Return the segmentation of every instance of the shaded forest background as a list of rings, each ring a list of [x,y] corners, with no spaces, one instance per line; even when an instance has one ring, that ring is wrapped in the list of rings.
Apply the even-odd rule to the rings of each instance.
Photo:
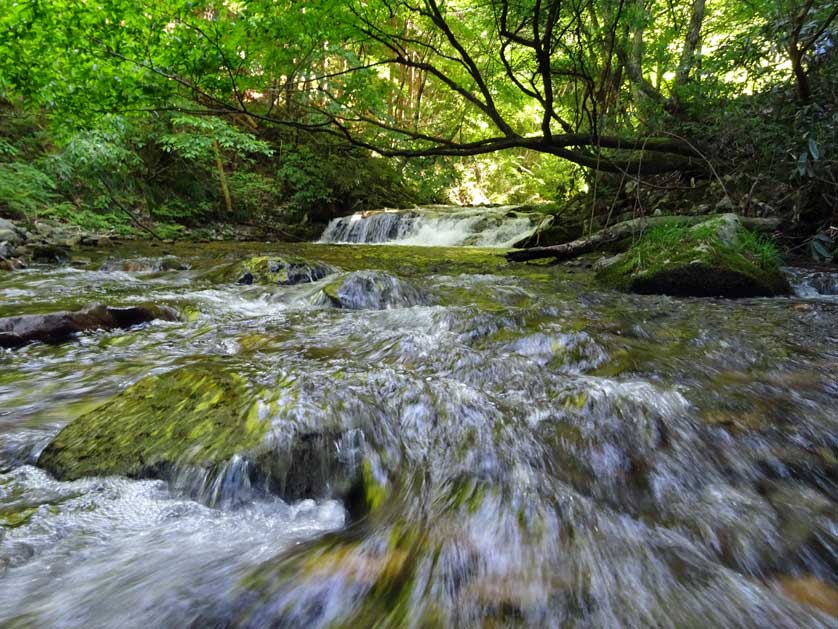
[[[552,213],[587,217],[589,227],[606,224],[619,214],[688,213],[734,210],[749,216],[782,216],[787,247],[822,261],[833,257],[838,219],[838,54],[835,49],[838,9],[832,2],[813,0],[612,0],[291,2],[287,1],[163,2],[0,0],[0,216],[30,221],[55,220],[125,236],[149,227],[164,238],[239,225],[257,225],[282,237],[311,238],[330,218],[360,210],[430,203],[524,203]]]

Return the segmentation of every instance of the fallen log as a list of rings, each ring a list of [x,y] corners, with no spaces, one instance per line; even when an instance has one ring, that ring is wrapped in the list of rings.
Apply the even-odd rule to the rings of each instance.
[[[135,306],[119,308],[102,305],[95,305],[79,311],[62,311],[40,315],[34,314],[0,318],[0,348],[15,348],[37,341],[49,343],[59,343],[70,339],[80,332],[97,329],[127,328],[157,319],[170,320],[178,320],[177,314],[172,308],[156,306]]]
[[[719,215],[683,216],[664,216],[644,217],[628,220],[600,230],[591,235],[564,244],[551,246],[509,251],[505,255],[510,262],[520,262],[537,259],[553,258],[558,261],[570,259],[598,249],[605,245],[633,236],[649,228],[663,224],[692,225],[704,222]],[[739,216],[739,221],[747,228],[762,231],[774,231],[782,220],[775,218],[752,218]]]

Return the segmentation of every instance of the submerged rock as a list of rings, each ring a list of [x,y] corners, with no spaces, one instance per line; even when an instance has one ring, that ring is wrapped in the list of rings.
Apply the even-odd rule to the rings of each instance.
[[[99,270],[109,272],[119,271],[133,273],[190,270],[190,265],[181,261],[175,256],[165,256],[160,258],[143,258],[121,259],[108,258],[100,265]]]
[[[36,244],[31,247],[30,252],[31,261],[52,264],[62,264],[68,262],[70,258],[70,252],[66,247],[53,244]]]
[[[257,256],[238,263],[233,267],[229,277],[238,284],[264,284],[293,285],[312,282],[319,280],[334,272],[334,268],[320,262],[313,262],[303,258],[284,256]]]
[[[800,577],[792,577],[786,576],[779,579],[775,582],[784,595],[806,606],[817,609],[834,618],[838,618],[838,587],[834,584],[822,581],[815,577],[809,575]]]
[[[790,293],[790,287],[779,266],[779,257],[773,245],[743,227],[735,214],[724,214],[690,227],[683,225],[662,225],[651,228],[615,263],[600,269],[597,275],[601,281],[615,287],[645,294],[666,294],[678,296],[721,297],[744,297],[771,296]]]
[[[60,480],[75,480],[86,476],[121,475],[132,477],[157,477],[177,464],[201,466],[224,463],[235,455],[260,445],[269,425],[260,420],[254,398],[242,379],[223,370],[204,367],[185,367],[170,373],[146,377],[103,405],[70,423],[50,442],[38,459],[38,465]]]
[[[379,271],[357,271],[346,275],[326,286],[322,291],[328,303],[339,308],[355,310],[369,309],[380,310],[429,304],[426,294],[412,284],[386,273]]]
[[[46,314],[37,314],[0,318],[0,347],[10,348],[19,347],[35,341],[58,343],[69,340],[79,333],[90,330],[101,329],[127,328],[158,319],[173,321],[179,319],[175,310],[164,306],[147,305],[123,307],[113,307],[102,305],[95,305],[79,311],[62,311]]]

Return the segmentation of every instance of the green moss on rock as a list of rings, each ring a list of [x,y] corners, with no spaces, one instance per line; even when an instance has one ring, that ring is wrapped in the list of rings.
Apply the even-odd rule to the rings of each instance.
[[[597,278],[608,286],[644,294],[666,294],[680,296],[756,297],[786,294],[791,290],[779,266],[780,260],[776,247],[768,240],[744,228],[734,214],[724,214],[691,227],[682,224],[662,225],[651,228],[623,255],[598,271]]]
[[[259,419],[253,395],[238,376],[210,366],[182,367],[174,372],[144,378],[105,404],[69,424],[53,439],[40,456],[37,464],[61,480],[71,480],[94,475],[157,476],[163,470],[175,464],[206,466],[223,463],[236,454],[253,449],[261,443],[269,425]]]
[[[256,256],[234,264],[227,278],[240,284],[265,284],[292,285],[316,281],[334,272],[333,268],[323,263],[310,261],[303,258],[291,256]]]

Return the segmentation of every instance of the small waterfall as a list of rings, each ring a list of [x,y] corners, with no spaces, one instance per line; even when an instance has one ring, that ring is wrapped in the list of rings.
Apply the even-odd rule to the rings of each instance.
[[[533,233],[542,217],[537,214],[517,211],[516,206],[483,207],[429,206],[410,210],[386,210],[356,213],[350,216],[333,219],[325,229],[320,239],[322,243],[382,243],[427,246],[445,246],[510,247],[515,243]]]
[[[828,301],[838,301],[838,273],[825,271],[819,271],[790,267],[786,267],[785,272],[796,296],[806,299],[816,299]]]

